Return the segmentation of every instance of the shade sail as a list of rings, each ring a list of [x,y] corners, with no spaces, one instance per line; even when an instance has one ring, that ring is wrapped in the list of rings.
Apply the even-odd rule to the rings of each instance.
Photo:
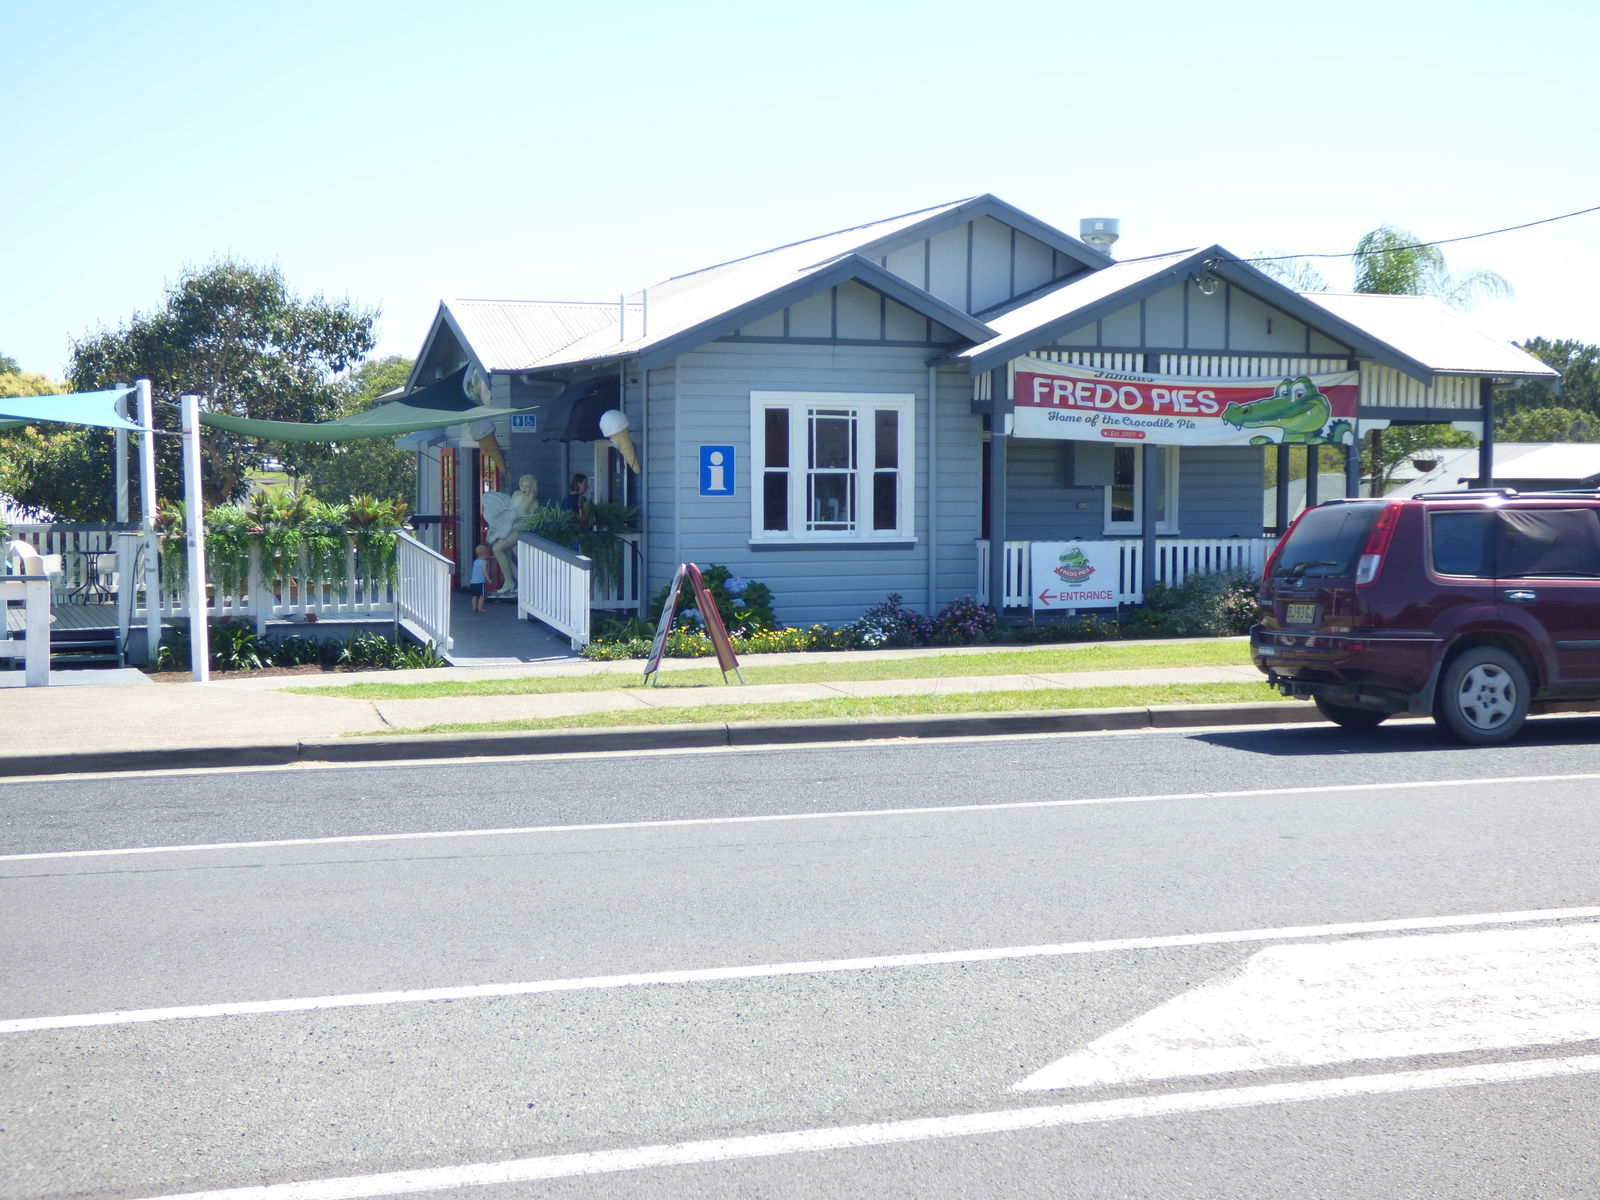
[[[347,417],[323,422],[297,422],[251,419],[204,411],[200,416],[201,424],[237,434],[285,442],[333,442],[381,437],[390,437],[531,411],[526,408],[512,409],[483,406],[467,395],[463,385],[465,369],[398,399]]]
[[[117,414],[116,403],[133,392],[132,388],[92,392],[12,398],[0,397],[0,430],[15,428],[30,424],[47,422],[93,426],[139,432],[143,428]]]

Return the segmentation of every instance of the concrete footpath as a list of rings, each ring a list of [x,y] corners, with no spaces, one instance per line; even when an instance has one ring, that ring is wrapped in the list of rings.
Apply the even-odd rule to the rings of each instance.
[[[367,761],[1023,733],[1285,722],[1320,719],[1311,705],[1289,702],[1063,710],[1051,702],[1062,689],[1183,683],[1260,682],[1261,674],[1248,666],[913,678],[854,682],[673,686],[673,677],[686,669],[716,667],[713,660],[672,660],[664,665],[660,687],[500,696],[391,700],[299,695],[288,689],[341,687],[362,682],[406,683],[535,676],[552,681],[598,675],[642,677],[640,662],[595,663],[569,658],[509,667],[436,669],[427,671],[232,677],[200,684],[155,682],[135,671],[54,673],[51,688],[0,688],[0,778],[100,771]],[[1038,711],[873,718],[668,724],[490,733],[414,733],[440,724],[472,724],[709,705],[778,703],[854,696],[941,695],[1004,690],[1038,690]],[[759,656],[754,665],[818,664],[832,658],[929,658],[962,652],[944,649]],[[967,651],[993,655],[995,646]]]

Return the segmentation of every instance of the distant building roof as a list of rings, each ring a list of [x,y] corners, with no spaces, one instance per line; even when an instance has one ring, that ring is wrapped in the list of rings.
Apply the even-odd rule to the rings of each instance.
[[[1600,475],[1600,443],[1497,443],[1494,447],[1494,479],[1496,486],[1545,487],[1569,487],[1586,485]],[[1433,461],[1437,464],[1427,471],[1406,477],[1402,470],[1400,481],[1389,486],[1386,495],[1404,497],[1424,492],[1456,490],[1479,479],[1479,451],[1476,447],[1443,449],[1414,454],[1413,460]]]

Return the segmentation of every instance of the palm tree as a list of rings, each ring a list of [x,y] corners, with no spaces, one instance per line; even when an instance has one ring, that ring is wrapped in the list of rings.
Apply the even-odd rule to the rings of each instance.
[[[1468,308],[1477,300],[1510,297],[1511,285],[1497,273],[1480,269],[1457,277],[1447,270],[1442,252],[1436,246],[1419,244],[1416,238],[1407,231],[1385,224],[1365,234],[1359,241],[1353,256],[1356,292],[1403,295],[1432,295],[1458,308]]]

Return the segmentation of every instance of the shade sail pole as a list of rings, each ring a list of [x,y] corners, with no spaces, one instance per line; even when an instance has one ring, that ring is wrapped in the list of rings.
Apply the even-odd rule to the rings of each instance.
[[[153,667],[158,654],[161,622],[160,610],[159,551],[156,528],[157,491],[155,441],[151,384],[149,380],[137,380],[136,387],[138,422],[144,428],[140,440],[140,487],[142,539],[145,547],[146,643],[146,663]]]
[[[184,456],[185,506],[185,533],[188,563],[188,601],[192,676],[197,683],[209,681],[209,635],[205,588],[205,563],[200,451],[199,397],[195,395],[180,396]]]
[[[129,446],[128,431],[118,428],[114,433],[114,469],[115,487],[114,520],[120,524],[129,521],[128,468],[128,456]],[[115,410],[117,415],[126,418],[130,416],[127,396],[116,401]]]

